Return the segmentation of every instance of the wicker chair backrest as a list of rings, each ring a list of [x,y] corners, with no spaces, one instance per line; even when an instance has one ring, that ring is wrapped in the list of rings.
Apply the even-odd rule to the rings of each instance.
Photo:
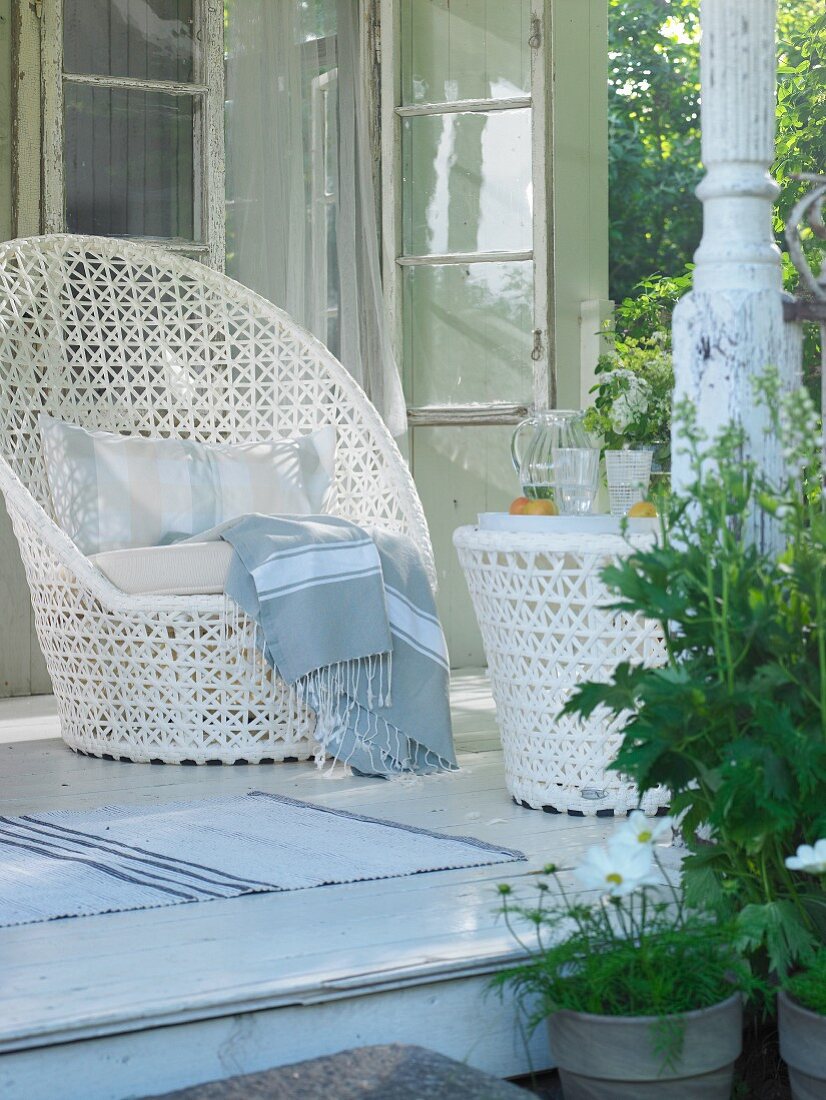
[[[0,451],[32,495],[52,514],[36,419],[41,411],[93,429],[229,443],[292,436],[334,422],[338,432],[335,511],[357,522],[410,533],[431,557],[425,520],[409,472],[381,419],[360,388],[327,349],[280,310],[222,274],[149,245],[104,238],[54,235],[8,242],[0,247]]]

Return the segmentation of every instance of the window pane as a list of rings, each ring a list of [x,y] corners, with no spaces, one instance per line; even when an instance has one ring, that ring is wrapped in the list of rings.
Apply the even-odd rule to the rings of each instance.
[[[71,73],[120,76],[190,82],[193,78],[193,0],[64,0],[64,71]]]
[[[335,36],[337,29],[336,5],[328,0],[300,0],[297,9],[297,28],[302,42],[314,41]],[[250,0],[241,0],[242,4]]]
[[[533,263],[529,261],[405,267],[405,313],[406,377],[410,379],[410,401],[416,405],[489,401],[529,401],[533,379],[530,358],[533,305]]]
[[[401,0],[401,35],[402,103],[453,101],[459,99],[503,98],[530,94],[530,0]]]
[[[154,236],[195,240],[199,228],[194,224],[193,131],[193,102],[190,97],[65,84],[65,138],[66,220],[70,232],[125,236]]]
[[[452,113],[403,119],[404,252],[412,255],[468,251],[518,251],[532,248],[532,206],[530,108],[482,113]]]

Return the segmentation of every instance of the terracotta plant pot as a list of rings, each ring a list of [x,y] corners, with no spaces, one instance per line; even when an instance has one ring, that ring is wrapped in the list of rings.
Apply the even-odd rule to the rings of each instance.
[[[552,1015],[548,1021],[551,1051],[559,1069],[565,1100],[729,1100],[733,1080],[734,1064],[742,1048],[742,1001],[739,993],[712,1007],[669,1018],[684,1028],[682,1049],[673,1066],[663,1066],[663,1054],[653,1049],[657,1028],[663,1023],[654,1016],[628,1017],[594,1015],[563,1010]]]
[[[778,1018],[781,1055],[788,1066],[791,1090],[793,1100],[826,1100],[826,1017],[806,1009],[785,993],[781,991],[778,997]]]

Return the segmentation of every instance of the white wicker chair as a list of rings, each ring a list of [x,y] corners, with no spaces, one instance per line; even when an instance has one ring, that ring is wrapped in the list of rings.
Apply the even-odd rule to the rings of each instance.
[[[57,235],[8,242],[0,247],[0,482],[20,547],[33,602],[36,629],[55,691],[63,738],[76,751],[143,762],[250,763],[308,757],[314,753],[313,718],[263,662],[254,644],[254,626],[226,597],[129,596],[117,589],[86,559],[53,520],[37,425],[40,410],[90,428],[228,443],[291,436],[334,422],[338,434],[334,512],[356,522],[408,534],[418,543],[435,578],[429,535],[414,484],[396,445],[364,393],[328,350],[276,307],[219,273],[149,246],[112,239]]]

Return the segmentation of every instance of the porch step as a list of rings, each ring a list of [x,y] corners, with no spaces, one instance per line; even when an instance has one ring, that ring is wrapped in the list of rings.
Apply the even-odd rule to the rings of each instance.
[[[524,1100],[526,1095],[521,1089],[464,1064],[418,1046],[393,1044],[358,1048],[257,1073],[229,1078],[155,1096],[154,1100],[421,1100],[425,1097],[429,1100]]]

